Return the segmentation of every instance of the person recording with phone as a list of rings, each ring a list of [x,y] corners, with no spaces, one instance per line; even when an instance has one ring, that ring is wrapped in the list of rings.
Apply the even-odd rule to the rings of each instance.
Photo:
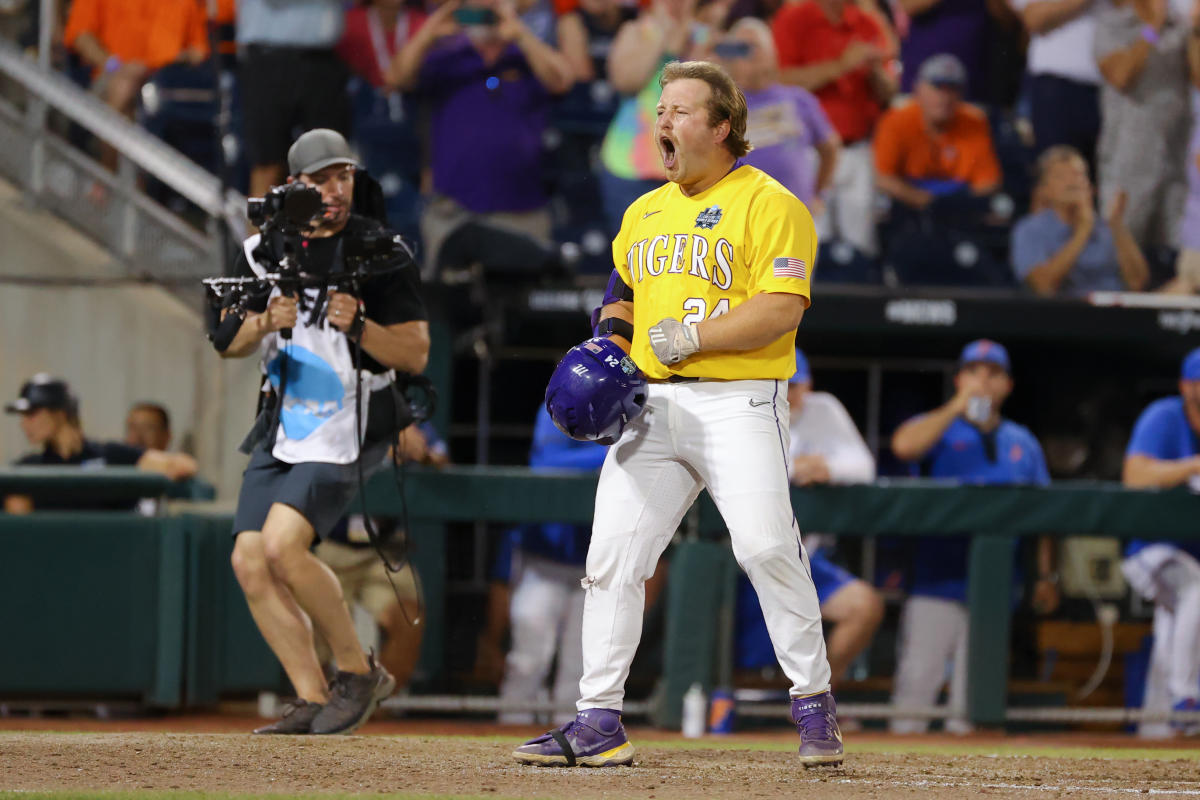
[[[897,458],[913,464],[915,474],[982,485],[1026,484],[1049,485],[1050,478],[1040,444],[1029,429],[1001,416],[1001,407],[1014,388],[1008,351],[997,342],[982,338],[967,344],[960,356],[953,397],[942,406],[904,422],[893,434],[892,449]],[[901,616],[893,704],[901,708],[927,708],[934,705],[950,665],[949,703],[951,714],[945,730],[964,734],[971,729],[966,717],[968,615],[966,607],[969,537],[921,537],[917,542],[913,558],[911,586]],[[1030,602],[1039,613],[1051,613],[1058,604],[1057,577],[1053,572],[1052,539],[1041,539],[1037,555],[1039,577]],[[928,719],[894,718],[890,729],[897,733],[924,732]]]
[[[340,521],[364,479],[382,466],[402,414],[392,389],[397,372],[416,375],[426,367],[430,343],[425,310],[419,295],[419,276],[409,250],[376,222],[350,212],[357,162],[343,136],[329,129],[315,129],[299,137],[288,152],[289,180],[251,207],[263,232],[246,240],[238,264],[238,277],[265,289],[238,296],[229,306],[212,340],[225,358],[261,354],[266,402],[244,447],[250,454],[235,514],[232,564],[258,628],[284,668],[299,697],[279,721],[254,732],[277,734],[346,734],[361,725],[396,684],[372,654],[363,654],[337,578],[309,549]],[[314,646],[314,626],[329,644],[339,671],[327,683]],[[396,403],[388,417],[387,400]]]
[[[564,55],[543,40],[523,21],[514,0],[450,0],[436,7],[422,27],[394,57],[386,79],[393,89],[417,92],[430,106],[430,160],[433,196],[427,200],[420,224],[428,271],[435,270],[444,244],[469,221],[494,224],[545,244],[551,241],[552,221],[543,181],[543,138],[552,97],[566,92],[574,83],[574,72]]]

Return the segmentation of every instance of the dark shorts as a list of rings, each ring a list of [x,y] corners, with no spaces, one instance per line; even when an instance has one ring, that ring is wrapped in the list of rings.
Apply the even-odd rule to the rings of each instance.
[[[287,152],[297,132],[317,128],[330,128],[350,136],[351,108],[346,88],[348,72],[333,50],[273,47],[248,45],[240,57],[239,76],[244,122],[244,137],[247,159],[252,167],[286,163]]]
[[[353,463],[345,465],[317,462],[290,464],[277,460],[260,444],[254,450],[244,474],[234,520],[233,535],[246,531],[261,531],[273,503],[282,503],[299,511],[313,527],[319,540],[325,538],[346,513],[351,502],[359,492],[358,467]],[[363,476],[364,482],[383,466],[387,450],[387,443],[370,444],[364,451]]]

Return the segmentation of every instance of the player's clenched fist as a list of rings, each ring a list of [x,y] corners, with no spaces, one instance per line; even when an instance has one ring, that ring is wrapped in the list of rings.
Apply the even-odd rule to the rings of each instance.
[[[654,354],[665,365],[672,365],[686,359],[700,350],[699,334],[695,324],[683,323],[671,318],[665,318],[648,330],[648,335]]]

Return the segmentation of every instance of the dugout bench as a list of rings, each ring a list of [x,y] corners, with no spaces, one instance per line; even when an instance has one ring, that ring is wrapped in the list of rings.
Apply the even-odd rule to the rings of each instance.
[[[211,704],[224,692],[279,688],[283,676],[254,628],[228,565],[230,516],[191,510],[153,518],[118,512],[38,513],[25,517],[0,516],[0,608],[5,609],[9,658],[0,659],[0,698],[48,693],[137,695],[149,705],[174,707]],[[793,503],[801,529],[844,535],[971,535],[970,575],[969,716],[978,725],[1002,725],[1005,717],[1014,537],[1091,535],[1187,539],[1200,536],[1200,497],[1182,489],[1160,492],[1130,491],[1109,483],[1058,483],[1049,488],[961,486],[935,481],[897,480],[868,485],[793,488]],[[425,669],[441,669],[443,660],[444,526],[445,522],[591,522],[596,476],[498,467],[452,467],[439,471],[413,467],[408,469],[405,493],[427,599],[427,625],[421,660]],[[678,725],[683,693],[695,680],[712,689],[721,617],[731,613],[736,567],[727,546],[711,541],[688,541],[675,553],[669,582],[662,700],[655,720],[666,727]],[[29,468],[0,471],[0,493],[87,492],[104,498],[152,496],[168,489],[165,479],[122,467],[90,471]],[[371,513],[398,515],[403,509],[389,471],[383,471],[368,485],[367,508]],[[714,535],[724,527],[706,492],[694,511],[698,531]]]

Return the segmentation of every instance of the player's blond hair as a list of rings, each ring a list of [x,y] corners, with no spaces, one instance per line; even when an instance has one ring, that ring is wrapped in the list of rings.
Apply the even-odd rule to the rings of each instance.
[[[710,127],[715,127],[723,121],[729,121],[730,129],[724,141],[725,146],[736,159],[744,156],[753,148],[746,137],[748,110],[744,95],[727,71],[720,65],[705,61],[694,61],[680,62],[669,62],[664,68],[660,80],[661,88],[676,80],[693,79],[704,81],[710,86],[711,93],[708,107]]]

